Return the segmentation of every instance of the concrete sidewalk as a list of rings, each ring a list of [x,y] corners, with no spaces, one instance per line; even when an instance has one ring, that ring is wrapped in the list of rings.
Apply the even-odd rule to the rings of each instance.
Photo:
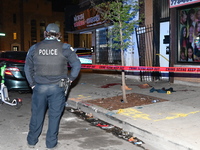
[[[176,91],[170,94],[154,92],[150,93],[150,88],[142,89],[136,85],[143,84],[143,83],[130,78],[126,79],[126,83],[134,90],[128,91],[126,93],[139,93],[169,100],[165,102],[155,103],[148,105],[138,106],[121,110],[118,114],[118,110],[110,111],[100,107],[90,104],[85,101],[89,100],[93,100],[93,99],[110,97],[123,94],[122,93],[120,85],[111,86],[110,88],[101,88],[101,86],[112,83],[121,83],[121,75],[112,75],[88,73],[81,73],[81,75],[75,86],[71,90],[68,100],[69,106],[87,113],[92,113],[96,117],[100,119],[123,129],[134,134],[132,135],[140,139],[149,145],[149,150],[200,150],[200,137],[199,139],[200,131],[200,117],[199,119],[200,111],[200,100],[199,96],[200,92],[200,88],[198,86],[190,86],[182,84],[171,84],[167,81],[151,82],[147,83],[156,89],[166,88],[167,89],[171,87]]]

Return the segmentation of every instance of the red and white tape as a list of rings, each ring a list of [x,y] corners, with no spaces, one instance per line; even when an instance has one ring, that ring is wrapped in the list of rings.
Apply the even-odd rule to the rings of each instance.
[[[158,71],[175,72],[200,72],[200,68],[188,67],[156,67],[140,66],[122,66],[106,65],[88,65],[82,64],[82,68],[94,69],[98,69],[113,70],[125,70],[142,71]]]
[[[91,65],[83,64],[82,63],[81,68],[94,69],[111,70],[124,70],[141,71],[158,71],[175,72],[183,72],[198,73],[200,72],[200,68],[190,67],[157,67],[141,66],[123,66],[107,65]],[[4,58],[0,58],[1,61],[8,61],[21,63],[25,63],[25,61],[23,60],[8,59]]]

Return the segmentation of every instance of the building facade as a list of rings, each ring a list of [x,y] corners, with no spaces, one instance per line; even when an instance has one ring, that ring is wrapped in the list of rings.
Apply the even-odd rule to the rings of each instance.
[[[64,12],[56,12],[52,10],[52,3],[48,0],[14,0],[16,1],[10,0],[0,0],[0,33],[5,33],[5,36],[0,36],[0,51],[7,51],[11,50],[18,51],[28,51],[29,47],[37,42],[38,42],[44,39],[43,34],[44,30],[45,32],[45,27],[50,23],[55,23],[59,25],[61,32],[64,38]],[[63,43],[65,40],[63,37],[62,39]]]
[[[99,13],[91,6],[90,0],[86,0],[84,1],[80,1],[78,6],[77,7],[76,11],[70,11],[70,13],[66,12],[66,20],[70,20],[67,25],[68,26],[67,30],[69,34],[69,42],[72,46],[77,47],[81,47],[92,48],[94,51],[94,57],[95,55],[93,62],[96,64],[121,64],[121,54],[120,50],[115,50],[107,46],[111,39],[108,38],[107,34],[109,29],[110,31],[112,27],[106,24]],[[108,1],[108,0],[101,1],[95,0],[94,0],[95,4]],[[66,8],[67,11],[71,8]]]
[[[182,68],[188,67],[195,68],[199,68],[200,62],[200,39],[200,0],[182,1],[175,1],[169,0],[171,17],[170,20],[171,27],[170,34],[171,32],[170,37],[171,61],[170,66],[175,67],[184,67]],[[197,85],[200,81],[199,77],[200,75],[198,72],[188,71],[186,71],[182,73],[176,73],[172,74],[172,80],[177,83],[183,83],[188,84]]]
[[[135,46],[125,52],[125,64],[131,66],[163,66],[169,67],[169,52],[165,52],[169,49],[169,43],[163,43],[164,38],[169,36],[169,5],[168,0],[138,0],[138,2],[142,2],[139,9],[138,18],[144,17],[133,35],[130,34],[130,36],[134,36],[132,38],[134,45]],[[69,9],[73,7],[66,8],[67,12],[66,13],[66,17],[65,19],[69,22],[66,25],[67,31],[69,34],[69,43],[75,47],[79,47],[94,48],[94,64],[114,64],[119,65],[121,64],[120,51],[110,49],[107,45],[109,39],[107,37],[107,32],[110,28],[105,25],[99,16],[97,12],[92,8],[89,0],[84,0],[79,2],[77,6],[71,10]],[[152,76],[151,72],[142,72],[142,76],[139,71],[139,76],[141,78],[148,76],[150,81]],[[135,71],[130,73],[133,75],[136,75],[138,78],[138,71]],[[169,77],[169,73],[161,73],[165,76]],[[103,1],[100,1],[95,0],[96,4]],[[163,28],[165,30],[159,30]]]

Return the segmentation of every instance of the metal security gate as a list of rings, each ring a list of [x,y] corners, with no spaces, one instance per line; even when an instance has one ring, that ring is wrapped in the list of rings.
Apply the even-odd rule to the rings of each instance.
[[[154,34],[153,25],[146,25],[148,26],[139,27],[135,29],[136,31],[137,43],[138,47],[139,61],[139,65],[142,66],[154,66],[156,59],[155,61],[156,56],[156,52],[154,46]],[[140,80],[143,81],[149,81],[153,80],[154,72],[148,71],[140,71]]]

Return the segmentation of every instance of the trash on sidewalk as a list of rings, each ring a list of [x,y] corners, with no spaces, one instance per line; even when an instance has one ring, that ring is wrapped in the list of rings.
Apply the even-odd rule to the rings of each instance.
[[[152,87],[152,86],[146,83],[147,84],[141,84],[137,86],[141,88],[143,88],[141,89]]]
[[[105,125],[98,123],[100,124],[98,124],[95,126],[102,127],[108,127],[110,125]]]
[[[119,100],[123,103],[124,103],[124,100],[123,99]]]
[[[167,91],[167,94],[171,94],[171,91]]]
[[[157,91],[159,93],[164,93],[171,94],[171,92],[177,92],[173,90],[174,89],[170,87],[169,89],[161,88],[163,89],[155,89],[154,87],[150,89],[150,93],[154,93],[152,92]]]
[[[112,125],[110,125],[106,127],[100,127],[103,129],[111,129],[115,127]]]
[[[144,107],[139,106],[141,107],[137,107],[137,109],[142,109]]]
[[[117,114],[123,113],[125,111],[123,109],[119,109],[117,112]]]
[[[159,102],[159,100],[152,100],[152,104],[153,103]]]
[[[91,124],[95,126],[101,122],[98,120],[95,121],[90,121]],[[86,121],[88,121],[87,119]]]
[[[130,142],[136,141],[135,137],[132,137],[127,140]]]
[[[124,86],[125,90],[132,90],[132,88],[130,88],[126,85]],[[123,88],[123,86],[120,87]]]
[[[100,128],[105,130],[107,132],[111,133],[116,136],[125,140],[134,144],[135,145],[140,146],[138,147],[143,147],[142,144],[146,144],[144,142],[140,140],[136,137],[133,137],[133,133],[131,133],[127,131],[123,130],[120,128],[116,126],[112,125],[108,123],[98,119],[99,118],[92,118],[94,117],[90,114],[92,113],[86,113],[79,110],[70,109],[66,109],[69,111],[76,114],[76,115],[82,119],[91,123],[91,125],[93,125],[97,127],[101,127]],[[84,130],[88,131],[89,129],[87,128]],[[121,111],[123,111],[122,108]]]
[[[113,125],[105,124],[98,123],[96,126],[101,127],[103,129],[111,129],[115,127]]]
[[[134,142],[135,145],[139,145],[144,144],[140,141],[138,142]]]
[[[131,142],[136,145],[140,145],[144,143],[135,137],[132,137],[127,140],[130,142]]]
[[[86,113],[85,115],[90,118],[94,117],[93,116],[93,114],[91,113]]]

